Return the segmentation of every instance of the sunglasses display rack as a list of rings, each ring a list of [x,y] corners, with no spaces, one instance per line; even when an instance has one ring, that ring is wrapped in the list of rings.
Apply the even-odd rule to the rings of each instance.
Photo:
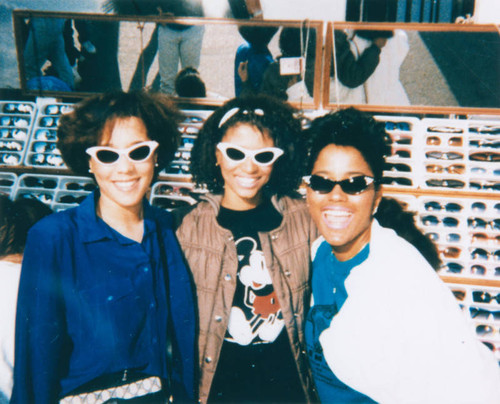
[[[483,342],[494,353],[500,364],[500,287],[480,287],[469,285],[449,283],[448,285],[458,302],[468,320],[475,332],[479,340]]]
[[[150,203],[154,206],[170,210],[195,204],[206,191],[202,189],[195,188],[193,184],[189,182],[156,181],[152,188],[150,196]]]
[[[420,119],[411,117],[375,116],[375,119],[384,122],[386,131],[392,139],[392,150],[393,154],[386,159],[386,166],[384,172],[383,183],[385,187],[401,187],[416,188],[418,185],[418,179],[420,175],[419,168],[419,151],[421,148],[420,143],[421,139],[419,133]]]
[[[190,166],[191,150],[198,133],[205,121],[211,113],[210,111],[194,110],[196,111],[187,110],[183,110],[184,120],[180,123],[179,128],[181,135],[181,140],[180,145],[175,154],[172,163],[164,170],[159,174],[162,176],[167,176],[176,179],[189,181],[191,177],[190,170]]]
[[[38,174],[25,173],[19,176],[16,188],[13,194],[13,199],[24,198],[33,198],[37,199],[51,207],[52,210],[57,211],[63,210],[78,204],[91,192],[97,187],[92,179],[87,177],[81,177],[60,175]]]
[[[57,145],[57,128],[59,121],[61,115],[72,111],[74,105],[66,103],[47,103],[38,107],[35,123],[33,128],[24,162],[25,166],[32,167],[55,168],[66,168]]]
[[[23,102],[7,101],[5,102],[0,102],[0,167],[5,166],[17,166],[22,164],[26,152],[28,139],[34,119],[36,109],[34,103],[28,102]]]
[[[478,192],[500,192],[500,169],[498,165],[500,158],[500,121],[490,120],[467,120],[436,118],[428,118],[376,116],[376,119],[385,123],[386,130],[392,138],[393,154],[388,157],[383,182],[385,187],[417,188],[435,190],[460,190]]]

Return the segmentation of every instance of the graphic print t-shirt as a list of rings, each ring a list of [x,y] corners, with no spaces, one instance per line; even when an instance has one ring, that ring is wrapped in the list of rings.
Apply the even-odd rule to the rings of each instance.
[[[303,394],[295,362],[293,358],[280,304],[273,286],[272,279],[259,241],[258,232],[270,232],[281,224],[282,217],[275,209],[269,200],[253,209],[245,211],[235,211],[221,207],[218,219],[219,224],[233,232],[238,258],[237,284],[225,337],[210,394],[209,401],[229,402],[240,401],[288,401],[302,400]]]

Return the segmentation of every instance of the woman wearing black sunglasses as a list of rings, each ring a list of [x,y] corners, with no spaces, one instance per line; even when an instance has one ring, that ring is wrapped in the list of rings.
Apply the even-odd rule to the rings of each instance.
[[[145,402],[165,402],[170,395],[181,401],[195,401],[195,314],[192,285],[173,231],[169,212],[148,205],[145,195],[156,173],[168,164],[175,152],[180,136],[177,126],[181,116],[164,97],[142,93],[124,93],[118,92],[89,98],[60,120],[58,145],[67,164],[77,175],[94,175],[98,188],[77,207],[57,213],[38,223],[32,230],[28,238],[21,275],[16,329],[15,380],[12,401],[16,403],[99,402],[132,398]]]
[[[309,210],[322,236],[313,244],[312,306],[308,314],[305,328],[308,353],[317,389],[322,402],[455,403],[498,402],[500,398],[500,375],[498,365],[490,351],[477,340],[462,314],[451,292],[420,253],[392,230],[381,227],[374,217],[382,196],[381,184],[385,156],[390,155],[390,139],[381,124],[353,108],[315,119],[309,130],[309,175],[305,177]]]
[[[262,96],[230,100],[210,116],[199,133],[191,154],[191,171],[197,184],[211,191],[182,221],[177,234],[197,287],[200,326],[199,347],[201,373],[200,388],[200,402],[305,402],[311,400],[311,378],[304,349],[303,326],[304,312],[310,298],[309,287],[310,245],[317,235],[304,201],[294,193],[299,184],[304,151],[299,120],[295,118],[293,109],[285,103]]]

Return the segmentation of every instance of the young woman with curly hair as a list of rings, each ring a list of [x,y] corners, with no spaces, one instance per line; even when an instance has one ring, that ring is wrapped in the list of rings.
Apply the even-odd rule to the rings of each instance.
[[[67,165],[78,175],[94,175],[98,188],[78,206],[52,215],[37,223],[29,233],[22,268],[18,302],[13,403],[99,402],[135,398],[141,402],[159,402],[172,395],[180,401],[195,401],[195,313],[191,280],[174,233],[170,214],[161,209],[150,206],[145,197],[156,172],[168,164],[176,149],[180,135],[177,128],[180,115],[167,99],[158,95],[120,92],[96,96],[83,101],[74,111],[62,117],[58,131],[58,146]]]
[[[192,150],[191,169],[195,182],[210,191],[198,205],[184,217],[177,231],[178,238],[196,283],[199,313],[200,402],[306,402],[312,399],[311,380],[304,348],[303,321],[309,298],[310,243],[315,239],[316,232],[308,214],[305,201],[295,193],[299,185],[304,151],[299,120],[295,118],[293,109],[286,103],[262,96],[230,100],[211,115],[200,132]]]

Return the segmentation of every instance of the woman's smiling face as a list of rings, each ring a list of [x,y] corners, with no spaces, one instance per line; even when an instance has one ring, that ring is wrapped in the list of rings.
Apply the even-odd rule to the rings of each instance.
[[[333,252],[340,261],[345,261],[355,256],[370,240],[370,233],[372,217],[381,198],[381,193],[377,192],[373,184],[357,195],[346,194],[339,185],[335,185],[331,192],[322,194],[307,188],[307,200],[311,215],[319,230],[326,240],[332,247]],[[358,150],[350,146],[339,146],[331,144],[322,149],[317,158],[311,173],[334,181],[339,181],[361,175],[373,177],[373,173],[370,167]]]
[[[106,208],[114,210],[141,209],[142,201],[153,179],[156,157],[154,153],[149,159],[139,162],[133,162],[124,156],[120,157],[116,163],[111,165],[103,165],[93,158],[90,159],[90,169],[94,174],[96,181],[99,186],[101,195],[99,202],[101,209]],[[145,125],[140,119],[133,117],[117,119],[110,128],[105,129],[100,146],[109,146],[118,149],[125,149],[141,142],[152,140],[148,136]]]
[[[224,157],[223,153],[217,149],[216,154],[217,164],[219,165],[224,182],[224,193],[222,203],[224,207],[235,210],[245,210],[254,208],[260,204],[262,195],[262,190],[269,180],[273,169],[273,165],[263,166],[257,165],[250,157],[240,162],[233,162]],[[221,142],[233,144],[251,150],[255,150],[274,146],[274,142],[272,138],[265,133],[260,132],[256,127],[245,123],[241,123],[229,128],[221,140]]]

